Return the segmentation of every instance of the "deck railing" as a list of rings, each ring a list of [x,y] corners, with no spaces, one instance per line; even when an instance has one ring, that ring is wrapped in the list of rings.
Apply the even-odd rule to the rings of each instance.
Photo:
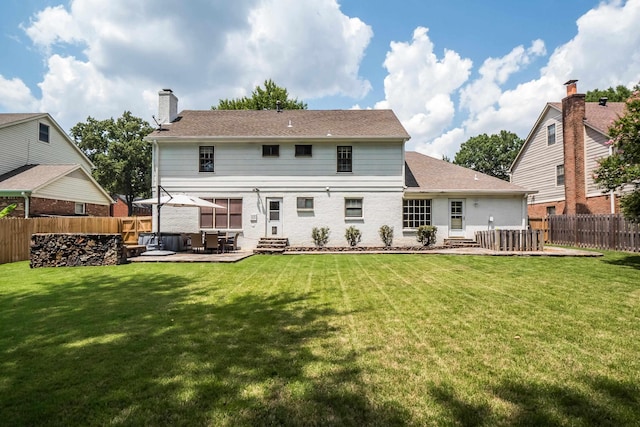
[[[532,230],[534,229],[525,230],[495,229],[497,230],[488,230],[476,232],[476,242],[483,248],[499,251],[540,251],[544,250],[544,232],[541,230]]]

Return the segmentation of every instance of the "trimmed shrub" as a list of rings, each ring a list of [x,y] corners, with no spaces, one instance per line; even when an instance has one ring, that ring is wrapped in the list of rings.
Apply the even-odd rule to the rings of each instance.
[[[389,247],[392,245],[393,237],[393,227],[391,227],[387,225],[384,225],[380,227],[379,231],[379,235],[385,247]]]
[[[346,229],[345,236],[346,239],[350,246],[355,247],[361,240],[362,235],[361,234],[360,230],[358,229],[354,226],[350,226],[350,227]]]
[[[329,235],[330,231],[329,227],[325,227],[317,228],[319,227],[314,227],[311,234],[313,242],[317,247],[321,247],[325,246],[329,239]]]
[[[417,240],[425,246],[430,246],[435,244],[436,240],[437,226],[423,225],[418,228],[417,233]]]

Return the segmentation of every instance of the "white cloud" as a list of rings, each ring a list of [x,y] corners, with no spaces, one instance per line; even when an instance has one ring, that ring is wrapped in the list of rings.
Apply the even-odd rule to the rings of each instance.
[[[412,137],[411,144],[437,137],[451,124],[455,113],[455,108],[452,96],[459,87],[468,79],[472,65],[471,60],[462,58],[454,51],[446,50],[443,58],[439,59],[434,52],[434,46],[428,36],[428,29],[420,27],[414,31],[411,43],[401,42],[392,42],[384,64],[389,73],[384,82],[386,99],[376,104],[376,108],[392,108]]]
[[[510,89],[505,88],[510,78],[514,77],[537,57],[547,55],[543,40],[534,40],[529,48],[518,46],[503,57],[486,59],[479,70],[480,78],[467,82],[471,65],[463,61],[447,63],[458,68],[439,67],[450,74],[450,85],[442,85],[436,65],[446,62],[447,55],[442,61],[433,60],[433,46],[424,29],[417,28],[412,44],[393,42],[385,63],[389,73],[385,81],[385,100],[377,104],[378,108],[394,108],[412,137],[408,147],[439,158],[445,155],[453,158],[460,145],[469,138],[484,133],[497,133],[502,129],[514,132],[525,138],[547,101],[560,101],[565,95],[564,82],[573,78],[579,79],[579,91],[584,92],[598,88],[603,89],[621,84],[630,87],[640,82],[640,25],[640,0],[604,1],[577,20],[578,32],[574,38],[554,50],[537,79],[521,83]],[[452,107],[452,98],[462,85],[458,108]],[[432,98],[439,103],[427,107],[418,101]],[[448,124],[455,118],[458,123],[455,128],[447,129]],[[440,117],[429,116],[435,109],[440,111]],[[460,57],[454,52],[447,52],[453,57]],[[442,95],[436,99],[434,92]]]
[[[35,112],[39,111],[38,102],[32,95],[30,89],[25,85],[23,81],[17,78],[7,79],[0,75],[0,109],[13,112]]]
[[[173,0],[74,0],[67,6],[49,7],[36,14],[23,29],[32,42],[43,54],[46,71],[41,82],[42,98],[36,102],[38,109],[50,112],[66,129],[90,115],[97,118],[118,116],[126,109],[148,120],[157,108],[157,90],[171,87],[180,99],[180,108],[208,108],[220,99],[242,96],[269,78],[289,90],[291,96],[306,99],[330,95],[362,97],[371,89],[370,83],[359,75],[360,62],[373,34],[371,28],[358,19],[344,16],[335,0],[315,0],[311,3],[292,0],[249,0],[189,2],[177,8]],[[23,83],[0,80],[0,91],[26,92],[22,97],[35,98]]]

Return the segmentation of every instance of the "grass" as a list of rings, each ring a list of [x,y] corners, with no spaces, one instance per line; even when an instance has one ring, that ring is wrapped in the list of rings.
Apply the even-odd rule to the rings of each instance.
[[[255,256],[234,265],[208,264],[134,264],[112,267],[29,269],[27,262],[0,265],[0,412],[3,425],[210,425],[233,426],[278,425],[437,425],[484,426],[507,425],[640,425],[640,255],[608,253],[602,258],[472,257],[420,255],[341,255]]]

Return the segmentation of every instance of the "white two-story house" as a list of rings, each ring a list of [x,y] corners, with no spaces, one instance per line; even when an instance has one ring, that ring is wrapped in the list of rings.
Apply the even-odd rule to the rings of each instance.
[[[154,192],[160,186],[171,194],[189,194],[213,201],[224,208],[209,209],[163,206],[161,232],[188,232],[214,230],[239,233],[239,245],[244,248],[254,248],[261,237],[286,237],[292,246],[313,246],[311,232],[314,227],[330,227],[329,246],[346,246],[345,229],[352,225],[362,231],[362,246],[382,246],[378,230],[383,225],[394,227],[394,246],[416,246],[415,231],[419,225],[437,225],[439,240],[451,236],[473,238],[475,230],[498,226],[518,228],[526,227],[526,190],[506,182],[416,153],[405,153],[405,143],[410,137],[393,112],[389,110],[275,110],[254,111],[242,110],[185,110],[178,113],[176,97],[170,89],[159,91],[159,128],[146,138],[153,146],[153,174]],[[423,168],[433,168],[433,177]]]

